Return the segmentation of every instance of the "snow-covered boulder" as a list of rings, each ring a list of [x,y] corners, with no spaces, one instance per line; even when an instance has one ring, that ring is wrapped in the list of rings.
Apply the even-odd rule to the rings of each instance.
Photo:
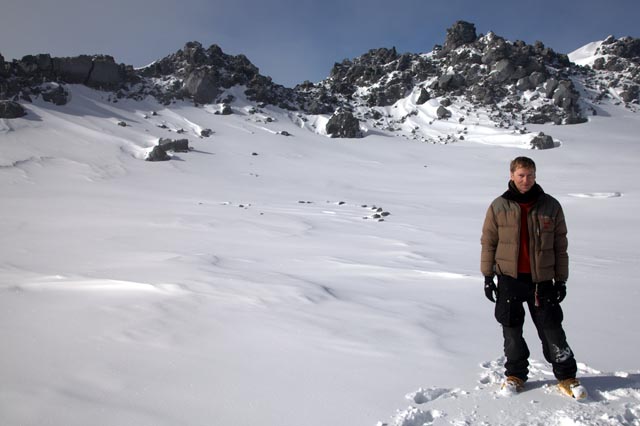
[[[541,132],[530,141],[531,145],[533,149],[550,149],[555,147],[555,145],[552,137]]]

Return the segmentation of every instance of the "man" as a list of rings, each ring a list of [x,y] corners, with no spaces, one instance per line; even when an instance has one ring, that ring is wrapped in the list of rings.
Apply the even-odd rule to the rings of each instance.
[[[574,355],[568,344],[562,326],[563,314],[560,304],[566,295],[566,281],[568,277],[567,230],[561,205],[556,199],[545,193],[536,182],[536,167],[534,161],[526,157],[517,157],[510,163],[510,179],[507,191],[493,201],[487,211],[482,230],[481,271],[485,278],[485,296],[495,304],[495,317],[502,326],[504,340],[505,366],[505,380],[501,388],[508,393],[522,391],[527,380],[530,353],[523,336],[523,326],[525,318],[523,303],[526,303],[542,344],[544,357],[551,364],[560,389],[565,393],[576,398],[585,398],[587,393],[576,378],[577,367]],[[497,274],[497,286],[493,280]]]

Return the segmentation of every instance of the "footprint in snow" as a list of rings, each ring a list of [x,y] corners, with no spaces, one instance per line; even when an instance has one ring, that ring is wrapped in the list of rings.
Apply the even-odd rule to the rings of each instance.
[[[406,395],[406,399],[410,400],[416,404],[424,404],[437,399],[441,397],[452,397],[457,392],[449,389],[441,388],[433,388],[423,389],[421,388],[417,391]]]
[[[589,391],[589,397],[586,401],[578,403],[560,393],[555,386],[556,381],[550,366],[545,362],[530,360],[530,379],[524,392],[510,397],[501,397],[497,394],[504,376],[504,357],[480,364],[479,386],[471,391],[433,387],[418,390],[405,396],[413,404],[405,410],[398,410],[390,420],[377,422],[377,426],[433,426],[446,424],[463,425],[479,424],[487,426],[513,424],[529,424],[544,425],[548,424],[589,426],[612,425],[640,426],[640,371],[604,373],[581,363],[578,364],[578,375],[582,383]]]

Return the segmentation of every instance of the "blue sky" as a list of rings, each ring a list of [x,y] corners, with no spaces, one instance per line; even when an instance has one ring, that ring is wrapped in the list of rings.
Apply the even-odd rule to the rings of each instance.
[[[436,0],[261,0],[119,0],[103,1],[81,0],[2,0],[0,8],[0,53],[8,60],[35,53],[49,53],[55,56],[102,53],[112,55],[117,61],[136,66],[142,66],[182,48],[187,41],[199,41],[206,47],[217,43],[225,53],[246,55],[264,74],[272,77],[275,82],[291,87],[306,80],[315,82],[327,77],[334,63],[361,55],[370,49],[395,46],[399,52],[425,53],[431,51],[434,45],[443,43],[447,30],[457,19],[475,23],[478,34],[491,31],[510,40],[539,41],[559,52],[568,53],[589,42],[604,39],[607,35],[639,37],[640,1],[636,0],[539,0],[535,2],[518,1]]]

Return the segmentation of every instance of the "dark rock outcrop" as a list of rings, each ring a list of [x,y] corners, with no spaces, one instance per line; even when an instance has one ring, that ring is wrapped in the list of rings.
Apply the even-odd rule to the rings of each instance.
[[[187,152],[191,149],[188,144],[188,139],[180,139],[160,138],[157,145],[150,151],[145,161],[167,161],[171,159],[167,152],[169,151],[178,152]]]
[[[620,94],[620,98],[626,103],[637,102],[639,98],[640,90],[640,86],[636,85],[630,85],[625,88]]]
[[[326,130],[329,135],[334,138],[356,138],[361,137],[361,133],[358,119],[349,111],[338,111],[330,118],[326,126]]]
[[[123,85],[127,80],[127,67],[121,64],[116,64],[116,63],[113,57],[106,55],[100,55],[92,57],[92,68],[85,82],[86,85],[92,87],[100,89],[116,89]],[[131,67],[129,67],[129,72],[131,72]]]
[[[71,57],[53,58],[52,62],[53,64],[53,74],[57,76],[64,82],[72,84],[84,84],[88,79],[93,66],[93,62],[92,57],[85,55],[81,55],[77,57]]]
[[[27,113],[25,109],[18,103],[13,101],[4,100],[0,100],[0,118],[4,118],[9,119],[24,117]]]
[[[435,75],[435,69],[429,60],[421,55],[413,54],[398,54],[395,48],[381,48],[371,50],[363,55],[352,60],[345,60],[341,63],[336,63],[331,71],[329,78],[315,86],[296,87],[303,96],[311,96],[318,92],[323,95],[325,105],[330,102],[329,110],[333,110],[353,100],[356,91],[362,87],[370,87],[369,93],[364,100],[369,107],[390,105],[408,95],[418,83],[424,81],[431,75]],[[314,111],[306,110],[311,113]]]
[[[226,104],[223,104],[220,113],[222,115],[229,115],[233,114],[233,111],[230,105]]]
[[[440,105],[437,110],[436,112],[438,119],[446,119],[451,117],[452,115],[451,111],[450,111],[446,108],[444,106]]]
[[[431,99],[431,97],[428,91],[424,88],[423,87],[420,91],[420,94],[416,102],[417,105],[422,105]]]
[[[69,95],[62,85],[52,85],[48,87],[44,87],[41,91],[41,94],[44,101],[53,103],[54,104],[60,106],[67,104],[69,99]]]
[[[149,153],[146,159],[146,161],[156,162],[159,161],[166,161],[170,160],[170,156],[167,153],[165,148],[159,145],[153,148]]]
[[[166,151],[183,152],[187,152],[190,150],[189,143],[188,139],[180,139],[160,138],[157,145]]]
[[[2,54],[0,54],[0,77],[2,77],[6,76],[5,62],[4,58]]]
[[[451,27],[447,31],[446,37],[441,54],[454,50],[459,47],[466,44],[473,43],[477,38],[475,25],[464,21],[458,21]]]
[[[26,55],[21,60],[15,60],[0,67],[0,74],[4,81],[0,81],[0,99],[10,99],[16,97],[28,99],[42,95],[47,101],[60,105],[66,104],[68,100],[68,94],[62,85],[66,83],[71,84],[83,84],[97,89],[114,91],[139,80],[132,67],[122,64],[116,64],[113,57],[104,55],[82,55],[75,57],[52,57],[48,54]]]
[[[629,37],[623,37],[617,40],[614,36],[610,36],[604,40],[600,48],[600,52],[603,54],[610,55],[630,60],[637,63],[640,59],[640,39]]]
[[[215,79],[215,74],[207,72],[205,69],[195,69],[187,75],[183,83],[183,88],[187,95],[191,97],[196,103],[208,104],[213,102],[220,95],[221,91],[219,86],[219,82]]]

